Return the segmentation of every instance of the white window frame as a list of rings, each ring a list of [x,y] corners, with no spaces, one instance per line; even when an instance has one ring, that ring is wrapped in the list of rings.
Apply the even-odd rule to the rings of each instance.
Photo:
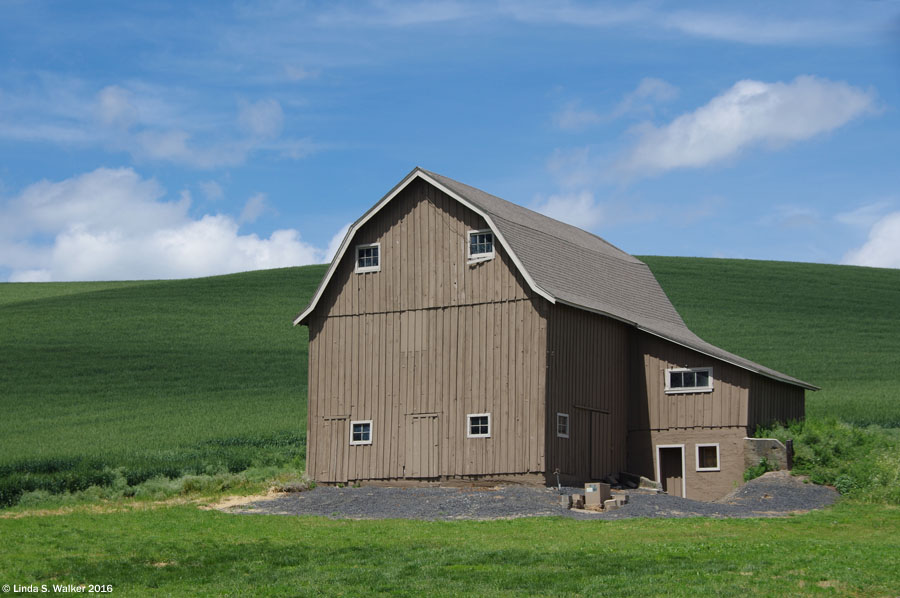
[[[569,414],[565,413],[557,412],[556,417],[556,436],[560,438],[569,438],[570,425],[570,421]],[[559,428],[560,426],[560,418],[565,418],[565,427],[566,431],[564,434],[560,432]]]
[[[708,393],[713,391],[714,383],[713,368],[710,366],[686,368],[667,368],[665,374],[665,390],[666,394],[685,394]],[[671,388],[671,374],[678,372],[698,372],[703,371],[708,372],[708,378],[709,382],[708,386],[704,387]]]
[[[473,413],[471,414],[467,414],[466,421],[466,428],[467,438],[491,438],[491,413]],[[487,433],[481,434],[472,434],[471,430],[472,426],[472,417],[487,417]]]
[[[373,440],[373,429],[372,420],[354,420],[350,422],[350,445],[371,445]],[[368,440],[354,441],[353,436],[354,425],[358,425],[361,424],[367,424],[369,427],[369,436]]]
[[[721,455],[719,443],[699,443],[695,445],[695,457],[696,471],[700,472],[709,471],[721,471]],[[716,467],[705,468],[700,466],[700,449],[706,447],[715,447],[716,453]]]
[[[469,230],[467,237],[466,251],[469,263],[476,263],[489,260],[494,258],[496,252],[495,248],[496,240],[496,236],[491,229],[479,229],[477,230]],[[480,234],[484,234],[489,233],[492,235],[491,252],[487,253],[471,254],[471,239],[472,235]]]
[[[357,245],[354,253],[355,259],[354,266],[355,264],[355,272],[360,273],[377,272],[381,270],[382,258],[381,247],[380,243],[371,243],[367,244],[361,244]],[[376,248],[378,253],[378,266],[359,267],[359,253],[361,249],[367,249],[372,247]]]
[[[677,448],[681,450],[681,466],[682,488],[682,498],[687,498],[686,493],[686,473],[685,444],[662,444],[660,445],[656,445],[656,481],[660,484],[662,484],[661,471],[660,449]]]

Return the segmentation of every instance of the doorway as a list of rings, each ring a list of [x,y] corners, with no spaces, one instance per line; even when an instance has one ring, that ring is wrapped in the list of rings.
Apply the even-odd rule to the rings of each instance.
[[[657,445],[657,481],[662,485],[662,489],[670,495],[674,496],[685,497],[685,478],[684,455],[684,445]]]

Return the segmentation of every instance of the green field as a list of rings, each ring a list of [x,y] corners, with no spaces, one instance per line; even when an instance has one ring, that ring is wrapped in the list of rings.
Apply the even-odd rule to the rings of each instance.
[[[695,258],[643,257],[690,328],[705,340],[738,354],[821,387],[820,391],[807,393],[807,416],[817,418],[829,416],[860,425],[874,424],[900,428],[900,270],[799,263]]]
[[[544,519],[485,522],[363,522],[221,514],[186,506],[161,506],[130,498],[262,489],[270,476],[302,472],[305,440],[306,328],[292,328],[290,318],[308,302],[325,266],[282,269],[192,280],[104,283],[0,284],[0,502],[22,504],[0,510],[0,583],[109,583],[118,595],[282,595],[315,594],[709,596],[830,595],[897,596],[900,581],[900,509],[900,458],[900,271],[810,264],[652,257],[645,259],[691,328],[712,343],[823,387],[807,394],[809,426],[784,432],[797,435],[804,468],[856,498],[827,511],[781,520],[720,521],[703,519],[584,522]],[[880,479],[878,488],[860,486],[870,477]]]

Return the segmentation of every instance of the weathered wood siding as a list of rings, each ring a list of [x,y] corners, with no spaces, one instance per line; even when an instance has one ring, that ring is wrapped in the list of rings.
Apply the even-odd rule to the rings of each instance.
[[[750,387],[748,424],[749,432],[753,433],[757,426],[768,426],[776,422],[786,422],[792,420],[802,420],[805,416],[805,389],[760,376],[754,376]]]
[[[547,391],[547,463],[548,473],[558,468],[565,479],[579,482],[593,480],[624,470],[626,455],[628,380],[628,328],[623,324],[610,318],[556,304],[550,307],[548,322]],[[569,417],[569,438],[557,437],[556,413],[567,413]]]
[[[544,472],[546,325],[547,301],[533,296],[502,247],[495,243],[496,258],[474,265],[467,264],[468,231],[487,227],[480,217],[426,183],[417,180],[398,195],[361,229],[309,321],[310,343],[308,473],[323,481],[337,481],[511,474]],[[354,273],[355,244],[381,243],[381,272],[360,274]],[[467,438],[467,413],[491,413],[491,438]],[[372,420],[372,445],[349,445],[349,421]],[[347,432],[336,432],[333,418],[343,417]],[[335,433],[343,434],[342,440],[334,441]]]
[[[749,390],[753,374],[743,369],[643,332],[634,332],[634,365],[632,371],[632,389],[633,395],[629,417],[629,430],[660,430],[677,428],[747,426]],[[713,367],[713,392],[670,394],[665,393],[665,375],[668,368]]]
[[[418,180],[413,182],[367,223],[357,234],[345,258],[336,271],[315,312],[335,316],[414,310],[478,303],[530,299],[531,292],[506,252],[499,249],[495,258],[473,266],[467,263],[469,231],[487,228],[485,221],[475,213],[424,181]],[[382,263],[380,272],[361,275],[354,272],[355,245],[381,243]]]

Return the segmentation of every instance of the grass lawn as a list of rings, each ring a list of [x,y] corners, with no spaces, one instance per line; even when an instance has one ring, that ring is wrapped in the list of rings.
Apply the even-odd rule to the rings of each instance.
[[[542,518],[485,522],[349,521],[276,516],[232,515],[185,506],[111,513],[82,512],[65,515],[0,520],[5,547],[0,556],[1,583],[112,583],[114,595],[145,596],[173,595],[224,596],[373,595],[440,596],[482,595],[663,596],[897,596],[900,570],[900,509],[843,504],[827,511],[786,519],[728,520],[693,519],[592,522]]]

